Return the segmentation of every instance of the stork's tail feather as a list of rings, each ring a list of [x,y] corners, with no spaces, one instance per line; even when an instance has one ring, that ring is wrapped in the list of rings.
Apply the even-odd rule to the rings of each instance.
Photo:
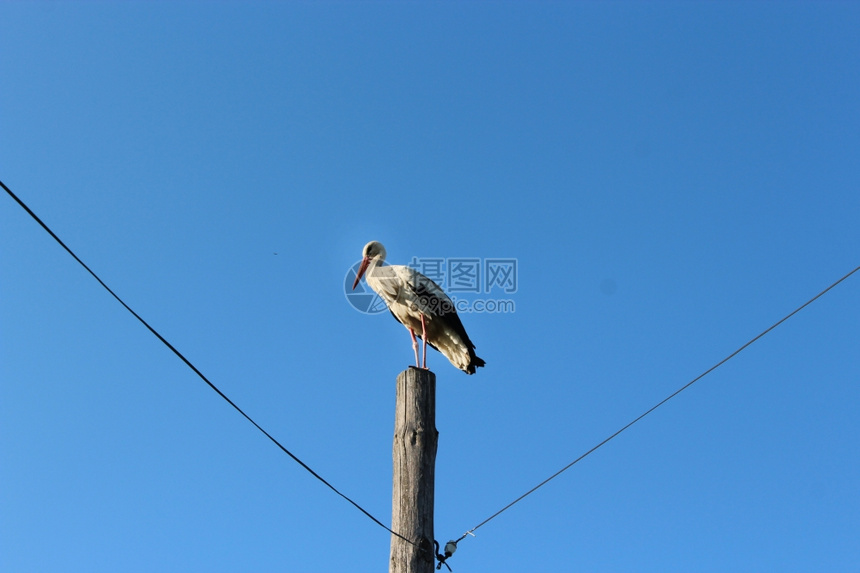
[[[470,361],[465,371],[468,374],[473,374],[476,372],[476,368],[485,366],[485,361],[476,355],[474,349],[470,349],[469,353],[470,355]]]

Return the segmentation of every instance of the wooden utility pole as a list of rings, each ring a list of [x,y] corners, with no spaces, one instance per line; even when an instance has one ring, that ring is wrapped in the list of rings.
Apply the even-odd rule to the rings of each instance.
[[[438,435],[435,425],[435,401],[436,383],[435,374],[427,370],[411,367],[398,375],[396,383],[396,407],[393,457],[392,530],[417,544],[417,547],[395,535],[391,535],[391,545],[389,573],[432,573],[434,569],[434,525],[433,520],[435,463]]]

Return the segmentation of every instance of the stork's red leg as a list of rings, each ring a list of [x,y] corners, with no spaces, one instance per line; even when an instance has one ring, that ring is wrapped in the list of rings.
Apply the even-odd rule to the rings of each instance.
[[[410,327],[409,331],[412,339],[412,345],[415,355],[416,363],[416,367],[420,368],[419,356],[418,353],[418,345],[416,337],[414,332]]]
[[[426,330],[425,317],[423,313],[421,315],[422,332],[423,354],[423,367],[426,371],[427,368],[426,363],[426,359],[427,337]]]

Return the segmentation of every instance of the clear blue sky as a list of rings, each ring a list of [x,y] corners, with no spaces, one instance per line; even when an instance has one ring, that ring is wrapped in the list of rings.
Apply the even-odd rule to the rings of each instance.
[[[0,13],[0,177],[118,293],[246,411],[304,461],[383,521],[389,523],[394,379],[413,360],[408,333],[388,315],[361,315],[343,297],[344,277],[370,239],[383,241],[393,264],[421,257],[515,258],[519,263],[515,313],[464,313],[463,321],[488,366],[469,378],[432,352],[429,365],[438,375],[436,536],[442,542],[458,536],[655,404],[860,263],[860,4],[847,2],[595,3],[295,3],[3,2]],[[302,470],[239,416],[112,299],[5,194],[0,201],[0,565],[3,571],[385,571],[390,535]],[[456,571],[860,571],[860,276],[855,276],[525,501],[479,529],[450,562]]]

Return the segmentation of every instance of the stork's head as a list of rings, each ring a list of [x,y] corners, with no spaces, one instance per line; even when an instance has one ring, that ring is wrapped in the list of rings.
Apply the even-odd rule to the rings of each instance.
[[[356,277],[352,288],[355,289],[371,262],[372,260],[377,265],[381,264],[385,259],[386,255],[386,251],[383,245],[377,241],[371,241],[364,246],[362,253],[362,260],[356,275]]]
[[[384,247],[380,242],[376,241],[371,241],[364,246],[362,253],[363,258],[368,259],[376,258],[380,258],[380,261],[384,260],[386,256],[386,251]]]

